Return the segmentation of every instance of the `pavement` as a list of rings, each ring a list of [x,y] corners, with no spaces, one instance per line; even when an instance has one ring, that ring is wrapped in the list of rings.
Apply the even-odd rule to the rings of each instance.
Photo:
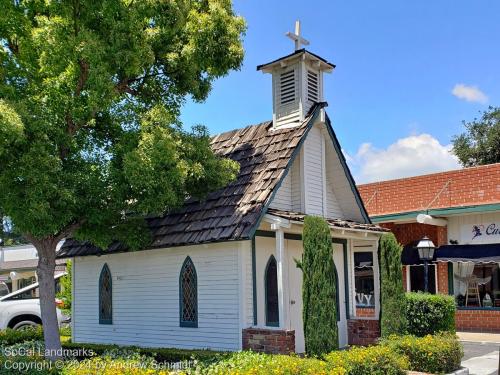
[[[464,347],[464,356],[462,360],[462,366],[469,368],[469,375],[498,375],[499,364],[500,334],[462,332],[458,332],[457,334]]]

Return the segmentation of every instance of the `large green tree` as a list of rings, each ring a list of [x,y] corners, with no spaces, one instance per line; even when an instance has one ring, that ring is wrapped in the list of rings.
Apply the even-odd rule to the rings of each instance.
[[[60,348],[54,299],[55,295],[53,278],[57,243],[69,235],[105,247],[114,239],[122,241],[132,249],[142,246],[147,240],[143,229],[144,215],[165,212],[181,204],[188,197],[198,197],[227,183],[236,176],[237,165],[210,152],[208,132],[202,126],[186,132],[178,121],[179,110],[187,95],[200,102],[208,96],[213,80],[241,66],[243,55],[241,38],[245,29],[244,20],[233,13],[231,0],[79,0],[57,1],[35,0],[0,0],[0,211],[10,218],[19,231],[36,246],[39,256],[37,272],[41,288],[40,301],[46,348],[52,351]]]
[[[332,254],[333,249],[330,229],[327,222],[323,218],[311,216],[307,216],[304,221],[303,238],[303,251],[302,260],[298,264],[303,273],[302,297],[303,301],[303,319],[306,353],[313,355],[320,355],[338,349],[338,332],[336,306],[336,295],[335,266]]]
[[[403,280],[401,260],[402,248],[392,233],[386,233],[381,238],[379,244],[381,295],[381,316],[380,323],[382,336],[386,337],[392,334],[405,334],[407,327],[406,315],[405,310],[406,304],[405,293],[403,285]]]
[[[490,107],[487,111],[483,112],[481,118],[468,122],[464,122],[466,132],[454,137],[452,141],[453,145],[453,153],[457,156],[464,167],[468,167],[496,163],[500,162],[500,107]]]

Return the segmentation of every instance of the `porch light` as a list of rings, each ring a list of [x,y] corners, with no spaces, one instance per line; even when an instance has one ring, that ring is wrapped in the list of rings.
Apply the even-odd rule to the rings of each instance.
[[[417,247],[420,260],[425,261],[432,261],[434,256],[435,246],[433,242],[426,236],[425,236],[418,242]]]
[[[428,291],[428,263],[433,260],[434,255],[435,247],[434,243],[426,236],[419,241],[416,247],[418,251],[419,257],[424,263],[424,289],[427,294]]]

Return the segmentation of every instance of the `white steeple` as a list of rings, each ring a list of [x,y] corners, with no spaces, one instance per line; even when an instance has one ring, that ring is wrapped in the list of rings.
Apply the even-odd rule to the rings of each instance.
[[[300,47],[303,45],[309,45],[309,41],[302,37],[301,32],[300,21],[296,21],[294,33],[290,32],[286,33],[286,36],[293,40],[295,51],[291,54],[278,59],[267,64],[258,66],[257,70],[272,74],[273,98],[273,125],[275,128],[298,125],[303,121],[312,105],[315,103],[324,101],[323,92],[323,72],[331,73],[335,66],[322,58]]]

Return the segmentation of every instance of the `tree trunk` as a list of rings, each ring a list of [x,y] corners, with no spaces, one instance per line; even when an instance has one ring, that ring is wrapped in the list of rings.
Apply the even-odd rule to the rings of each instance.
[[[38,254],[39,260],[38,262],[37,273],[39,284],[40,305],[46,353],[46,358],[53,360],[61,358],[61,345],[59,333],[59,327],[55,302],[55,286],[54,277],[57,240],[51,238],[42,240],[35,244]]]

